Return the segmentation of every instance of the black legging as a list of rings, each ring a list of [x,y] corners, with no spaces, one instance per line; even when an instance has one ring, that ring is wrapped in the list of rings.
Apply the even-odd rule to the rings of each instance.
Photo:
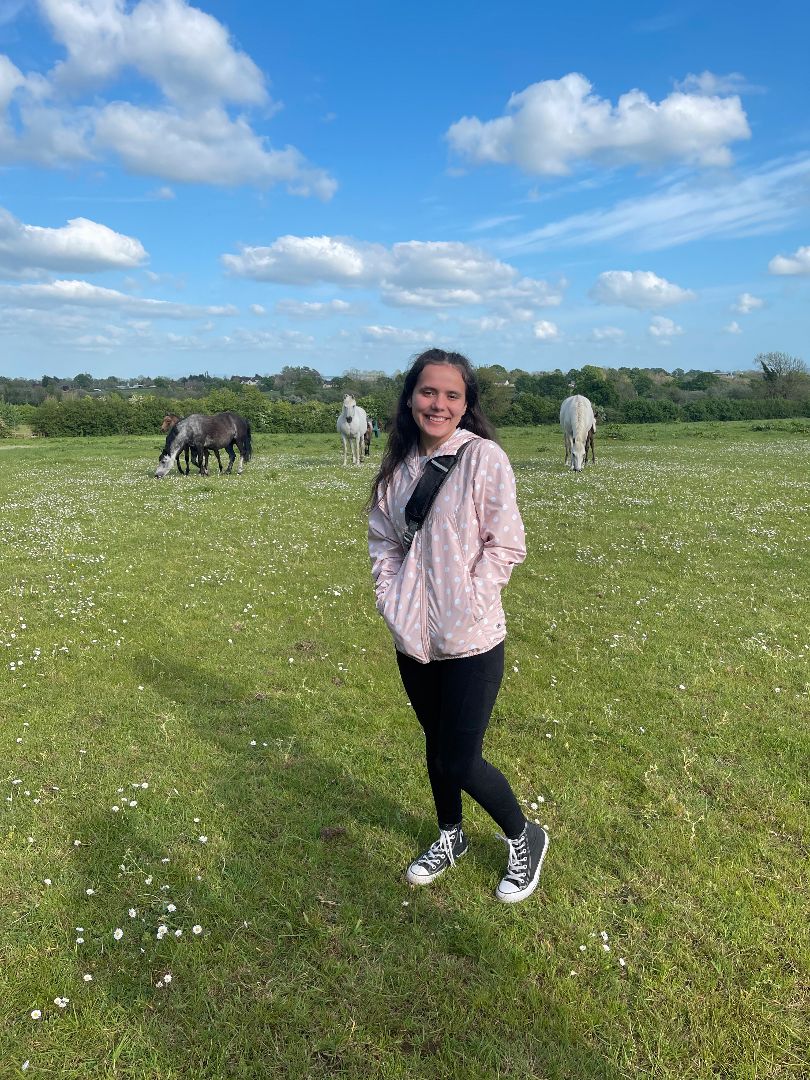
[[[488,652],[469,657],[449,659],[422,664],[397,651],[397,660],[403,684],[425,734],[427,767],[440,827],[446,827],[460,823],[462,819],[461,791],[466,791],[487,811],[509,838],[515,839],[522,833],[526,819],[508,782],[501,772],[482,757],[483,740],[503,676],[504,664],[504,646],[502,642]]]

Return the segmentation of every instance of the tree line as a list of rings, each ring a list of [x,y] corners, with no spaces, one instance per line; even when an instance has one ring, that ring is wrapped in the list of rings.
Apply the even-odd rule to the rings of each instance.
[[[94,380],[88,372],[67,380],[46,376],[39,380],[0,379],[0,437],[27,423],[35,434],[52,437],[91,435],[151,434],[157,431],[165,413],[215,412],[230,408],[246,416],[256,431],[275,433],[332,432],[344,394],[349,392],[383,426],[395,407],[405,373],[362,372],[354,368],[337,377],[326,377],[309,367],[286,367],[276,375],[222,379],[203,374],[179,379]],[[561,400],[573,393],[583,394],[593,402],[600,422],[649,423],[653,422],[780,418],[810,415],[810,376],[803,361],[782,352],[757,355],[752,371],[732,374],[699,370],[668,372],[661,368],[605,368],[589,365],[572,370],[532,373],[495,364],[477,368],[484,409],[497,426],[523,426],[558,423]]]

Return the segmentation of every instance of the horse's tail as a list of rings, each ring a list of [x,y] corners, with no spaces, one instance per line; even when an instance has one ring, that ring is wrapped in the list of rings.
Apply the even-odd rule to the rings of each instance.
[[[250,422],[246,419],[245,424],[244,449],[243,454],[243,459],[246,463],[250,460],[252,452],[251,433],[251,427]]]

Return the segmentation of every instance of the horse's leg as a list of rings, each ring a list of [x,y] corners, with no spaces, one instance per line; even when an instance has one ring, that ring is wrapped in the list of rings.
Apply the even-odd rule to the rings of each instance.
[[[347,441],[347,436],[341,432],[341,436],[343,448],[343,466],[345,467],[347,463],[347,450],[348,446]]]
[[[208,449],[201,447],[197,447],[198,459],[198,463],[201,476],[209,476],[208,461],[209,453]]]
[[[237,468],[237,475],[242,475],[245,457],[246,447],[244,440],[235,444],[239,453],[239,462]]]
[[[214,449],[213,452],[215,454],[219,469],[219,472],[222,473],[223,471],[223,467],[221,462],[220,453],[218,449]]]
[[[229,464],[225,471],[229,475],[232,471],[232,470],[236,455],[233,449],[233,444],[230,444],[225,448],[229,457]]]

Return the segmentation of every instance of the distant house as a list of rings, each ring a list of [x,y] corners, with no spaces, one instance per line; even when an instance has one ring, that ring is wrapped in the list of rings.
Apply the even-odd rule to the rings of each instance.
[[[236,375],[231,376],[230,381],[239,383],[243,385],[258,386],[259,380],[257,376],[247,377],[249,376],[243,376]]]

